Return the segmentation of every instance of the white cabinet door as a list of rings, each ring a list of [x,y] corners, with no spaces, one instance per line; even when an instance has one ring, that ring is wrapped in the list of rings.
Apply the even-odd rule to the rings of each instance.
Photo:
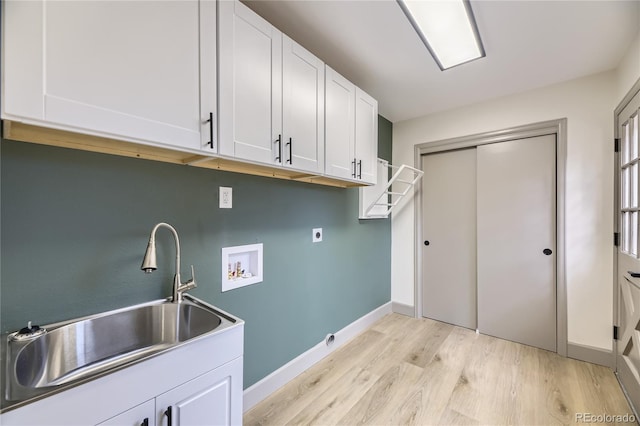
[[[219,126],[220,154],[234,158],[320,173],[324,171],[324,63],[288,37],[284,36],[270,24],[238,1],[222,0],[219,5],[220,63],[220,119]]]
[[[325,117],[326,175],[352,180],[356,178],[354,141],[355,135],[355,85],[343,77],[328,66],[325,66]]]
[[[199,46],[200,62],[200,145],[203,150],[213,153],[217,153],[218,149],[217,82],[217,5],[215,1],[201,0],[199,4],[200,12],[200,42]]]
[[[325,134],[326,158],[325,169],[326,175],[346,179],[372,184],[377,182],[377,143],[378,106],[377,101],[336,72],[327,65],[325,70]]]
[[[152,426],[156,424],[155,411],[155,400],[152,399],[105,421],[99,424],[98,426]]]
[[[43,3],[35,1],[5,1],[1,3],[2,11],[2,25],[3,29],[2,38],[2,118],[27,118],[37,120],[44,120],[44,88],[43,73],[44,65],[43,47],[44,27],[42,23]]]
[[[215,78],[215,30],[215,7],[203,1],[202,23],[198,0],[97,2],[41,1],[31,2],[3,1],[4,49],[3,76],[3,117],[35,124],[150,144],[157,144],[199,150],[209,126],[204,123],[215,104],[215,83],[206,85],[206,112],[200,113],[200,71]],[[199,45],[209,49],[209,56],[201,64]],[[200,39],[200,24],[207,26]]]
[[[168,424],[169,419],[172,426],[226,425],[242,425],[242,366],[243,358],[240,357],[218,368],[157,397],[156,402],[157,425]]]
[[[284,166],[319,173],[324,172],[324,63],[308,51],[287,36],[283,36],[283,66],[282,70],[283,92],[283,137],[281,162]],[[281,156],[279,151],[276,158]]]
[[[273,164],[278,146],[277,139],[281,138],[282,112],[282,33],[238,1],[220,0],[219,5],[219,136],[220,154],[252,161]]]
[[[357,178],[367,183],[374,184],[377,182],[377,155],[378,133],[378,102],[358,87],[356,88],[355,147],[355,156],[357,163]]]

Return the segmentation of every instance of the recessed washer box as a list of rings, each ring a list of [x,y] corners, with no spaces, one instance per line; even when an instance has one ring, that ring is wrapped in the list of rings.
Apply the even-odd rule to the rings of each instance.
[[[263,281],[263,243],[257,244],[222,248],[222,290],[223,292],[249,285],[258,283]]]

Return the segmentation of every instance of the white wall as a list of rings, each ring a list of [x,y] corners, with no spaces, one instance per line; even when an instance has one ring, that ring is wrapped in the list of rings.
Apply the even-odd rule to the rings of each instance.
[[[616,100],[619,101],[624,97],[640,77],[640,30],[634,40],[630,45],[624,58],[621,62],[616,71],[617,77],[617,83]]]
[[[422,143],[492,131],[543,121],[566,118],[568,122],[566,217],[568,322],[568,342],[611,350],[613,256],[612,243],[613,220],[613,110],[619,101],[616,97],[617,87],[617,74],[611,71],[470,106],[397,123],[393,126],[393,159],[395,164],[414,164],[414,145]],[[392,301],[410,305],[414,305],[414,217],[413,200],[409,200],[392,218]]]

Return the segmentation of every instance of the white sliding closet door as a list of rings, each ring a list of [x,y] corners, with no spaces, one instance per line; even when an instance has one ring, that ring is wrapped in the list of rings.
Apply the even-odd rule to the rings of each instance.
[[[556,215],[555,134],[537,137],[479,146],[477,150],[477,198],[478,330],[483,333],[556,352],[556,284],[555,279],[556,257]]]
[[[423,316],[467,328],[476,330],[476,148],[458,150],[422,156],[422,168],[424,175],[422,182],[423,200],[423,240],[422,261],[424,266],[423,283]]]

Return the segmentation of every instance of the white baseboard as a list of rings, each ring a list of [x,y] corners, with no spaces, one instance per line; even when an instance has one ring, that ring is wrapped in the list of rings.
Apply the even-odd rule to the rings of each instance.
[[[388,302],[377,308],[338,331],[334,333],[335,338],[334,342],[331,346],[327,346],[324,341],[319,343],[253,385],[244,390],[243,407],[244,412],[246,412],[271,394],[294,378],[308,369],[328,355],[368,328],[381,318],[386,315],[392,312],[392,303]]]
[[[398,302],[392,302],[392,312],[411,317],[415,317],[415,311],[414,306],[410,305],[403,304]]]
[[[567,347],[568,349],[567,357],[596,364],[611,368],[614,368],[614,359],[612,351],[604,349],[573,343],[568,343]]]

